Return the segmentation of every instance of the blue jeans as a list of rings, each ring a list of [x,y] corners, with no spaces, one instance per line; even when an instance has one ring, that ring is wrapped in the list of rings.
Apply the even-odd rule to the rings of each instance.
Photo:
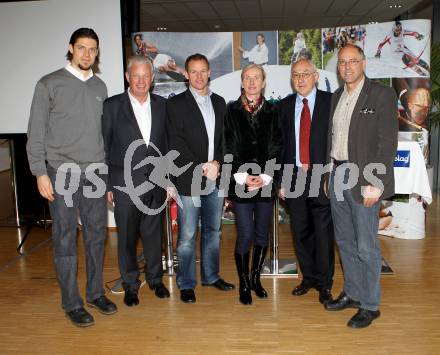
[[[98,198],[88,198],[83,195],[83,187],[91,184],[86,178],[84,174],[80,174],[79,189],[72,195],[73,207],[68,207],[63,196],[57,193],[55,188],[56,170],[48,166],[47,171],[53,185],[55,201],[48,203],[52,220],[52,231],[53,255],[57,279],[61,290],[62,302],[62,308],[67,312],[83,306],[83,301],[80,295],[77,282],[77,240],[78,210],[81,218],[85,251],[87,283],[86,290],[86,297],[88,301],[92,301],[104,294],[102,273],[103,267],[104,252],[107,229],[107,206],[105,194]],[[71,174],[67,174],[66,183],[70,180]]]
[[[375,310],[379,309],[381,291],[380,286],[380,276],[382,260],[379,243],[377,238],[379,219],[379,211],[380,201],[376,203],[371,207],[366,207],[362,204],[354,200],[352,195],[351,190],[343,190],[343,201],[338,201],[335,194],[335,189],[341,190],[341,182],[334,178],[334,171],[330,183],[330,195],[331,209],[335,232],[335,238],[340,254],[344,275],[344,292],[351,298],[361,303],[361,308],[371,310]]]
[[[252,244],[253,243],[264,248],[268,245],[269,233],[269,229],[272,221],[273,209],[273,202],[238,202],[234,201],[233,206],[236,219],[237,237],[235,248],[235,252],[238,254],[245,254],[249,251]]]
[[[183,205],[178,207],[178,236],[177,247],[178,267],[176,280],[179,289],[194,289],[197,283],[196,278],[196,253],[195,242],[197,234],[199,216],[201,220],[201,278],[202,284],[211,284],[215,282],[220,278],[219,273],[219,248],[221,228],[221,219],[224,199],[218,195],[218,190],[216,187],[210,194],[198,197],[185,196],[179,195]]]

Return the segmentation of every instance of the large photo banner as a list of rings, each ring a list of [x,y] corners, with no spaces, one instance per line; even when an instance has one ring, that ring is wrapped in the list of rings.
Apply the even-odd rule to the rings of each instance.
[[[187,88],[184,68],[185,60],[190,54],[201,53],[209,59],[211,69],[210,90],[224,97],[227,102],[235,101],[241,94],[241,70],[245,65],[253,63],[262,65],[267,74],[265,93],[266,100],[277,101],[292,94],[290,67],[292,63],[302,58],[311,59],[319,73],[318,89],[333,93],[341,84],[337,75],[337,58],[339,50],[347,44],[355,44],[363,49],[366,57],[366,75],[395,89],[398,100],[396,117],[399,121],[399,142],[413,142],[411,150],[399,151],[395,158],[400,180],[413,181],[410,176],[419,175],[418,184],[426,184],[426,166],[428,151],[429,123],[427,119],[430,105],[429,82],[430,68],[431,22],[427,20],[406,20],[373,24],[314,29],[303,29],[287,31],[264,31],[197,33],[143,32],[132,33],[132,54],[144,55],[152,60],[155,76],[153,92],[167,98],[182,92]],[[427,190],[404,183],[406,187],[397,201],[386,201],[385,223],[381,223],[381,229],[385,235],[410,237],[410,230],[417,230],[417,238],[424,234],[424,220],[420,213],[411,215],[410,210],[424,211],[432,196],[426,192],[424,196],[414,195],[412,190]],[[225,219],[234,220],[230,205],[226,203]],[[281,222],[287,222],[287,215],[283,209],[280,213]],[[396,191],[401,194],[399,187],[404,182],[396,180]],[[402,156],[408,159],[408,164],[400,165]],[[415,156],[415,148],[420,149],[420,155]]]

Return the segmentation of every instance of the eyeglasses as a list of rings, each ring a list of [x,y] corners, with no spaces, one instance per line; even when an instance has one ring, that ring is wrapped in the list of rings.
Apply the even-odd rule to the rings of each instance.
[[[362,61],[358,59],[349,59],[348,61],[344,60],[338,60],[338,66],[353,66],[358,64],[358,63]]]
[[[296,73],[294,73],[292,75],[292,79],[296,81],[302,79],[307,79],[311,77],[316,71],[312,72]]]

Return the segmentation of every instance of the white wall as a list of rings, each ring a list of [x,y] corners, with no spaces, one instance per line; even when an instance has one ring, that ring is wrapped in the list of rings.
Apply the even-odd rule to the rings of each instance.
[[[0,133],[26,133],[30,107],[36,82],[44,75],[65,65],[66,61],[65,56],[70,36],[75,29],[82,27],[92,27],[96,32],[100,40],[101,70],[101,77],[107,85],[110,96],[124,91],[120,5],[119,0],[49,0],[24,2],[0,3]]]

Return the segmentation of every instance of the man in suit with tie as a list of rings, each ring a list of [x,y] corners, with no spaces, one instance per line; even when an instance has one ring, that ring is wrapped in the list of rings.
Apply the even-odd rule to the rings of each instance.
[[[289,186],[282,186],[280,190],[280,197],[284,199],[290,211],[290,220],[296,254],[303,277],[302,282],[291,291],[293,295],[298,296],[306,294],[312,287],[319,291],[319,301],[324,304],[332,299],[331,292],[334,270],[334,238],[331,214],[330,203],[323,189],[324,181],[322,177],[317,180],[319,188],[315,189],[311,188],[312,174],[317,172],[313,170],[315,164],[325,165],[326,151],[326,145],[331,98],[332,94],[317,89],[316,85],[320,76],[311,60],[306,59],[302,59],[291,65],[291,76],[293,87],[296,93],[283,99],[279,104],[280,118],[284,136],[283,165],[288,164],[294,165],[292,181]],[[303,190],[302,194],[289,197],[293,192]],[[287,169],[283,168],[283,173],[288,174]],[[306,179],[299,179],[300,174]],[[306,186],[299,186],[304,182]]]
[[[233,290],[234,285],[226,282],[219,276],[219,249],[222,211],[224,199],[219,195],[218,184],[218,174],[223,158],[223,122],[226,112],[226,105],[224,99],[209,90],[210,67],[207,58],[201,54],[194,54],[187,58],[185,64],[185,74],[189,85],[188,90],[169,99],[167,103],[167,125],[168,141],[170,150],[175,150],[180,153],[176,160],[178,167],[188,166],[188,169],[174,180],[181,203],[178,203],[178,228],[177,255],[179,264],[176,279],[181,295],[181,300],[186,303],[192,303],[196,302],[194,290],[196,283],[196,255],[195,242],[199,219],[201,219],[201,252],[200,256],[201,278],[202,286],[212,286],[223,291]]]
[[[332,215],[335,228],[335,237],[339,250],[344,273],[344,289],[337,299],[324,305],[328,311],[336,311],[348,308],[358,308],[357,312],[349,321],[347,325],[353,328],[363,328],[369,326],[373,320],[380,316],[379,306],[380,302],[380,276],[382,260],[379,242],[377,238],[379,215],[380,199],[394,195],[394,183],[393,164],[397,147],[398,120],[397,115],[397,99],[393,89],[367,78],[364,73],[366,62],[362,49],[353,45],[347,45],[338,52],[338,71],[345,84],[335,92],[333,96],[328,135],[327,162],[333,165],[329,187]]]
[[[119,267],[125,292],[124,303],[128,306],[134,306],[139,303],[138,292],[140,284],[136,250],[139,233],[142,239],[145,262],[145,277],[150,289],[155,291],[155,295],[161,299],[171,296],[162,281],[162,247],[164,216],[163,209],[166,197],[166,186],[158,186],[152,182],[153,169],[158,169],[162,167],[142,164],[146,157],[158,162],[167,152],[165,124],[166,118],[165,99],[149,92],[154,77],[152,64],[146,57],[134,56],[129,59],[127,67],[126,78],[129,83],[128,91],[105,100],[103,111],[102,124],[106,159],[109,169],[109,185],[108,200],[115,205],[115,219],[118,230],[118,255]],[[133,191],[124,191],[118,187],[132,186],[137,187],[142,184],[146,187],[138,195],[142,206],[132,199]],[[131,159],[127,160],[127,154],[132,154]],[[166,168],[161,170],[166,174]],[[127,177],[132,180],[127,182]]]

